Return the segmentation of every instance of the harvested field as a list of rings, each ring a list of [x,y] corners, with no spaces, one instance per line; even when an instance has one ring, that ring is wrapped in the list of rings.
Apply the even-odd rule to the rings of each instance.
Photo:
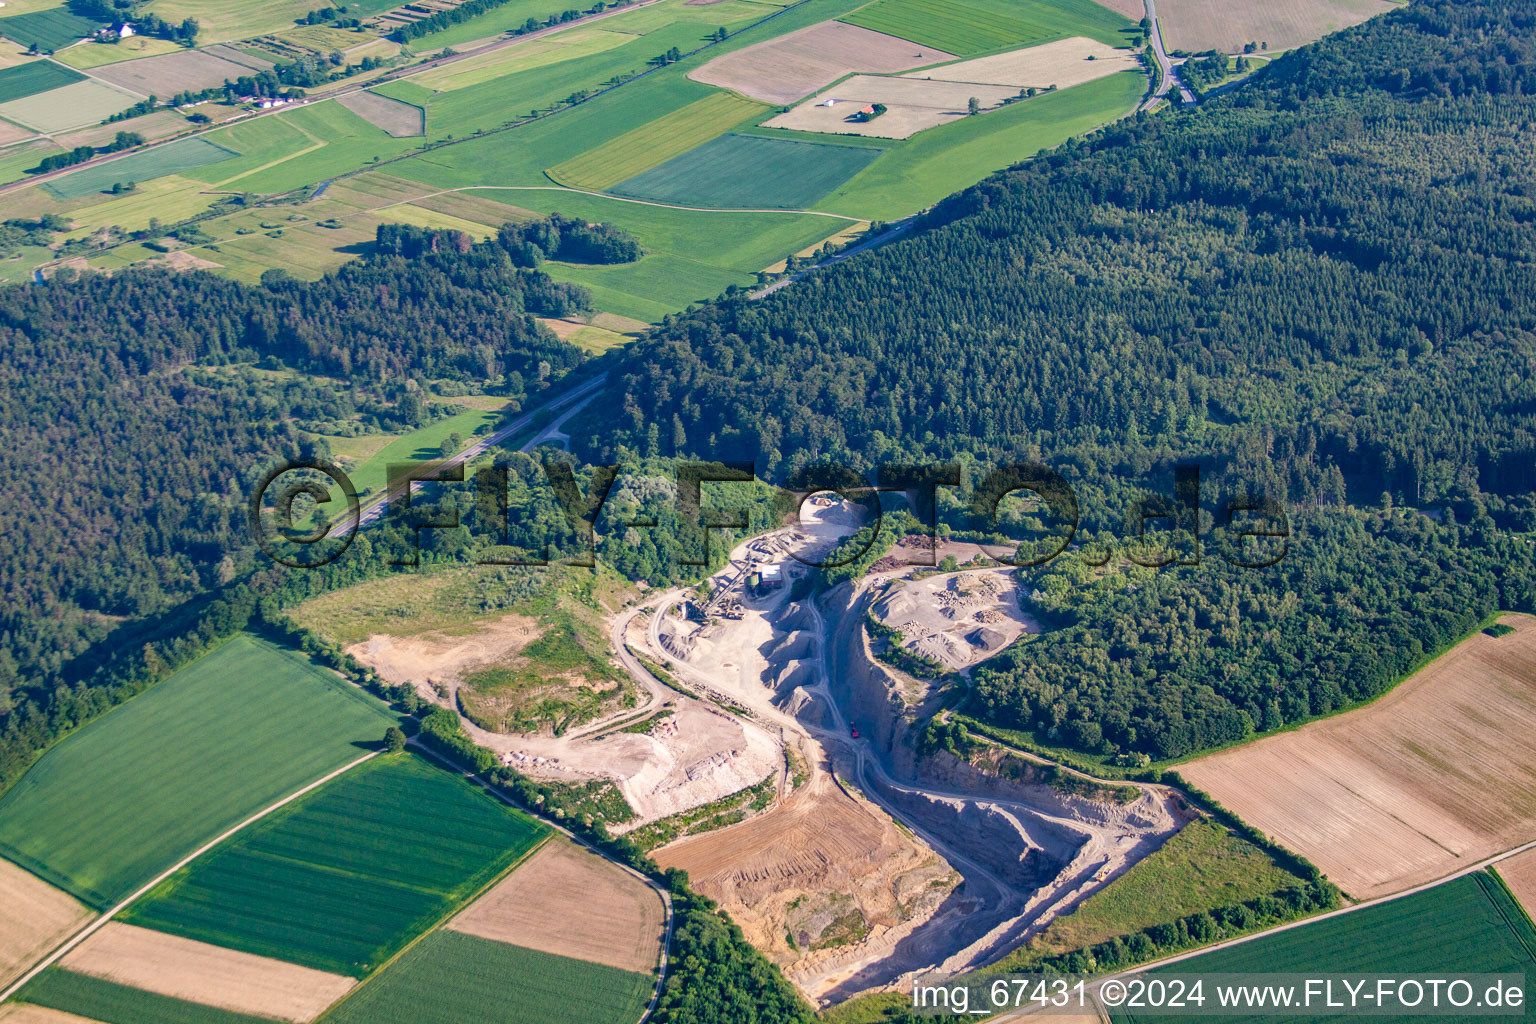
[[[612,187],[613,194],[687,206],[756,209],[807,209],[877,158],[883,151],[868,147],[734,134],[718,138]]]
[[[64,66],[43,59],[0,70],[0,103],[19,99],[82,80],[86,77]]]
[[[1536,849],[1524,853],[1496,865],[1497,872],[1523,907],[1528,917],[1536,921]]]
[[[657,893],[638,878],[599,855],[562,838],[549,843],[503,881],[454,918],[447,926],[453,930],[539,951],[643,973],[653,972],[658,962],[665,910]]]
[[[777,808],[732,827],[679,840],[651,854],[660,865],[688,870],[693,888],[719,902],[754,945],[781,965],[806,965],[820,949],[849,945],[869,936],[877,942],[904,923],[929,915],[950,891],[955,880],[947,864],[871,804],[847,795],[826,772],[820,772]],[[785,936],[794,932],[793,947]]]
[[[0,104],[0,116],[46,132],[56,132],[98,122],[131,106],[142,97],[94,80],[77,82],[21,99]]]
[[[101,146],[112,142],[119,131],[137,132],[150,141],[177,133],[190,127],[186,118],[173,110],[160,110],[148,114],[109,124],[92,126],[55,137],[55,141],[67,148],[85,144]]]
[[[94,74],[99,79],[142,94],[170,95],[183,91],[197,91],[221,86],[227,80],[234,80],[274,66],[247,55],[238,63],[210,53],[196,50],[183,50],[179,52],[117,63],[97,69]]]
[[[356,984],[349,978],[113,921],[59,961],[62,968],[158,994],[233,1011],[307,1024]]]
[[[904,139],[920,131],[967,117],[969,99],[976,98],[984,109],[994,107],[1018,93],[1017,89],[1004,86],[920,79],[856,75],[765,122],[766,127],[826,133]],[[884,104],[886,112],[868,121],[855,121],[850,119],[862,106]],[[825,106],[830,99],[835,105]]]
[[[23,140],[35,136],[35,132],[7,122],[0,121],[0,146]]]
[[[1347,894],[1360,900],[1422,884],[1529,839],[1536,827],[1536,762],[1530,755],[1530,737],[1536,734],[1536,617],[1508,614],[1500,619],[1516,631],[1499,639],[1477,632],[1367,707],[1187,763],[1178,771],[1240,816],[1319,865]]]
[[[555,181],[582,189],[604,190],[657,166],[719,136],[733,127],[764,112],[765,107],[724,93],[714,94],[657,118],[577,157],[551,168],[547,173]]]
[[[96,1024],[86,1018],[41,1006],[18,1003],[8,1003],[0,1007],[0,1024]]]
[[[1213,48],[1228,52],[1239,52],[1247,42],[1267,42],[1270,52],[1293,48],[1401,6],[1389,0],[1211,0],[1166,0],[1158,5],[1159,19],[1167,47],[1198,52]]]
[[[422,107],[364,90],[339,97],[337,102],[365,119],[391,136],[396,138],[421,136],[425,135],[426,111]]]
[[[916,45],[904,39],[841,22],[823,22],[762,43],[755,44],[717,58],[688,73],[690,79],[727,89],[776,105],[789,104],[852,72],[897,72],[954,59],[955,55],[935,48]]]
[[[70,67],[78,69],[90,69],[117,62],[164,54],[180,52],[184,49],[179,43],[150,36],[139,35],[111,43],[89,41],[71,46],[56,53],[54,59]]]
[[[92,912],[67,894],[8,861],[0,860],[0,987],[7,985],[91,918]]]
[[[1115,48],[1087,37],[1079,36],[1046,44],[909,73],[902,77],[991,84],[1023,88],[1066,88],[1120,71],[1137,69],[1141,66],[1134,52]]]
[[[152,149],[134,153],[45,182],[42,187],[60,199],[73,199],[104,191],[119,182],[136,184],[240,156],[240,154],[202,138],[180,139]]]

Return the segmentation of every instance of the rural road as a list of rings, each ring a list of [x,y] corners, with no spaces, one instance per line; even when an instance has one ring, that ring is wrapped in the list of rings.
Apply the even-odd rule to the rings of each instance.
[[[360,505],[356,530],[380,520],[390,501],[407,492],[412,484],[444,469],[462,467],[504,440],[529,427],[540,412],[559,410],[574,402],[581,403],[565,416],[555,421],[525,446],[524,451],[538,443],[551,428],[563,423],[583,405],[594,397],[607,382],[606,370],[581,385],[525,412],[513,420],[469,445],[458,454],[437,462],[423,463],[420,469],[378,497]],[[327,537],[341,537],[355,529],[350,514],[345,514],[328,529]]]
[[[86,940],[103,927],[124,909],[181,869],[230,837],[277,810],[378,755],[380,751],[376,750],[353,761],[257,812],[201,846],[93,920],[0,993],[0,1004],[8,999],[28,982]]]
[[[761,289],[752,292],[748,295],[752,300],[760,299],[779,290],[800,279],[810,272],[836,264],[868,250],[896,240],[911,230],[915,224],[916,214],[890,226],[880,234],[863,239],[855,245],[809,267],[803,269]]]

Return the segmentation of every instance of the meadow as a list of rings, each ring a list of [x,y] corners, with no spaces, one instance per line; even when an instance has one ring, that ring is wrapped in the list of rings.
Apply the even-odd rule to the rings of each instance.
[[[570,5],[562,6],[559,0],[510,0],[510,2],[494,8],[476,17],[436,32],[413,39],[409,44],[417,53],[445,47],[458,47],[465,43],[494,37],[514,28],[522,27],[530,17],[543,21],[552,14],[558,15]]]
[[[881,150],[868,147],[806,142],[791,137],[775,138],[736,134],[722,136],[614,186],[611,191],[618,195],[688,206],[760,209],[808,209],[881,155]]]
[[[134,184],[239,157],[239,153],[202,138],[186,138],[100,165],[90,167],[44,183],[42,187],[60,199],[73,199],[108,190],[116,183]]]
[[[90,41],[71,46],[55,54],[54,59],[70,67],[83,70],[103,66],[121,61],[178,52],[184,49],[179,43],[150,36],[136,36],[113,43],[103,43]]]
[[[640,1017],[650,998],[654,980],[647,975],[540,952],[447,930],[432,934],[363,986],[324,1019],[330,1024],[503,1024],[508,1018],[508,1007],[515,1007],[517,1024],[631,1024]]]
[[[877,0],[840,20],[963,56],[1012,47],[1030,46],[1080,34],[1114,45],[1125,45],[1132,40],[1123,32],[1135,26],[1130,20],[1090,0]]]
[[[188,17],[196,18],[200,25],[198,43],[204,45],[231,40],[247,39],[293,27],[295,22],[318,5],[312,0],[262,0],[258,4],[245,0],[152,0],[147,9],[166,20],[177,23]]]
[[[457,774],[408,753],[374,759],[259,822],[171,877],[121,915],[128,923],[355,977],[365,976],[528,853],[549,834],[543,825],[496,800]]]
[[[240,158],[205,167],[190,176],[219,187],[237,184],[238,190],[265,193],[282,193],[305,187],[413,148],[420,143],[414,138],[394,138],[332,100],[268,115],[209,134],[208,139],[243,154]]]
[[[1021,969],[1034,959],[1079,949],[1204,911],[1241,903],[1289,887],[1303,885],[1305,881],[1276,865],[1268,855],[1215,822],[1201,819],[1188,824],[1158,849],[1088,899],[1071,914],[1053,921],[1041,934],[1004,960],[1004,969]]]
[[[48,60],[38,60],[0,70],[0,102],[6,102],[26,97],[81,80],[86,77],[77,72]]]
[[[1438,977],[1451,973],[1523,973],[1536,978],[1536,932],[1495,877],[1480,871],[1414,895],[1258,938],[1177,963],[1166,970],[1178,973],[1316,972],[1339,973],[1432,973]],[[1144,1018],[1118,1010],[1112,1015],[1119,1024],[1131,1024]],[[1166,1022],[1198,1019],[1163,1015],[1144,1019]],[[1289,1020],[1304,1021],[1337,1019],[1320,1015],[1316,1017],[1288,1016]],[[1225,1021],[1246,1019],[1230,1016]]]
[[[45,971],[25,986],[16,998],[30,1004],[47,1007],[101,1024],[272,1024],[267,1018],[255,1017],[162,995],[54,967]]]
[[[30,47],[35,44],[42,51],[51,52],[78,40],[94,31],[100,25],[97,21],[74,14],[63,5],[0,19],[0,34],[24,46]]]
[[[686,153],[720,136],[730,128],[768,112],[767,106],[725,93],[716,93],[650,121],[548,171],[550,177],[560,183],[591,190],[604,190]]]
[[[242,634],[58,743],[0,799],[0,853],[98,909],[112,905],[198,846],[258,810],[362,755],[396,719],[380,704],[300,656]]]
[[[818,204],[816,208],[866,219],[894,220],[908,215],[993,173],[1108,123],[1132,111],[1146,90],[1146,76],[1128,71],[1041,96],[925,131],[892,148]]]
[[[479,426],[495,424],[501,417],[500,410],[468,409],[404,434],[396,435],[381,446],[375,447],[348,472],[361,497],[382,492],[388,481],[387,469],[390,463],[435,461],[442,459],[441,446],[452,434],[457,433],[467,441]],[[374,434],[356,438],[326,437],[335,454],[348,455],[350,441],[370,443],[377,439]]]
[[[140,97],[126,91],[92,80],[82,80],[40,93],[0,104],[0,115],[43,132],[57,132],[98,122],[133,105]]]

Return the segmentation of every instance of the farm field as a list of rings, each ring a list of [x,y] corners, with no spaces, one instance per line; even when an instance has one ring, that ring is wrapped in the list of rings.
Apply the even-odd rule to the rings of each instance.
[[[437,92],[450,91],[482,83],[505,75],[586,57],[632,42],[633,36],[600,28],[579,28],[569,31],[531,39],[516,45],[438,67],[410,77],[409,83]]]
[[[725,54],[687,73],[693,80],[738,92],[751,98],[778,105],[791,103],[853,72],[897,72],[954,59],[955,55],[936,48],[916,46],[910,41],[842,22],[826,21]]]
[[[411,47],[418,52],[425,52],[448,46],[458,47],[465,43],[497,36],[512,28],[522,26],[530,16],[542,21],[552,12],[558,12],[559,4],[552,6],[548,0],[509,0],[511,1],[468,20],[410,41]]]
[[[270,1024],[270,1018],[247,1015],[164,996],[54,967],[47,970],[24,986],[15,998],[28,1004],[48,1008],[101,1024]]]
[[[1511,913],[1518,911],[1495,879],[1480,871],[1408,897],[1268,935],[1171,965],[1167,970],[1178,973],[1303,972],[1408,974],[1428,971],[1435,977],[1455,972],[1480,973],[1525,973],[1529,997],[1536,966],[1531,950],[1536,948],[1536,934],[1529,922]],[[1117,1024],[1146,1020],[1181,1021],[1200,1019],[1171,1016],[1137,1016],[1117,1010],[1112,1015]],[[1338,1018],[1288,1015],[1287,1019],[1303,1022]],[[1224,1016],[1227,1021],[1274,1019],[1263,1017]]]
[[[0,1024],[94,1024],[85,1018],[33,1004],[10,1002],[0,1006]]]
[[[1529,840],[1536,822],[1536,764],[1529,756],[1529,737],[1536,733],[1536,617],[1508,614],[1500,619],[1516,631],[1499,639],[1477,632],[1368,706],[1180,765],[1179,771],[1192,785],[1206,790],[1236,814],[1314,862],[1350,896],[1359,899],[1400,891]]]
[[[0,861],[0,988],[4,987],[28,969],[32,964],[83,925],[93,916],[90,910],[65,893],[8,861]]]
[[[241,54],[238,61],[196,50],[180,49],[176,52],[112,64],[94,71],[96,78],[146,96],[156,92],[174,93],[220,87],[224,81],[253,75],[273,67],[272,62]]]
[[[63,4],[22,14],[0,18],[0,34],[27,48],[35,44],[43,51],[50,52],[64,47],[96,30],[101,23],[73,13]]]
[[[268,804],[360,756],[394,720],[384,707],[301,657],[251,637],[241,635],[57,744],[0,799],[0,853],[92,906],[102,908],[127,895],[190,850]]]
[[[86,77],[68,68],[44,59],[0,69],[0,102],[9,102],[83,80]]]
[[[84,80],[8,102],[0,103],[0,115],[43,132],[55,132],[99,122],[133,105],[141,97],[93,80]]]
[[[361,496],[382,492],[387,483],[387,467],[392,462],[423,462],[442,458],[440,447],[454,433],[460,434],[467,442],[478,427],[496,423],[500,418],[500,410],[468,409],[443,419],[435,421],[414,431],[396,436],[391,440],[385,435],[385,443],[347,470]],[[326,437],[338,454],[346,453],[348,441],[373,442],[375,436],[364,436],[357,439]]]
[[[788,112],[768,120],[763,126],[771,128],[904,139],[924,130],[968,117],[968,102],[974,98],[983,110],[994,108],[1017,95],[1017,88],[994,85],[901,77],[855,75],[806,100]],[[868,121],[850,121],[850,117],[858,108],[876,104],[886,106],[886,112]],[[829,107],[824,104],[830,100],[837,105]]]
[[[1146,80],[1144,74],[1120,73],[925,131],[892,148],[818,204],[818,209],[869,219],[894,220],[910,214],[996,171],[1110,122],[1132,111],[1145,92]]]
[[[1053,86],[1064,89],[1120,71],[1135,70],[1140,66],[1134,51],[1112,47],[1096,40],[1079,36],[1026,48],[907,73],[906,78],[922,78],[958,82],[991,83],[1019,88],[1031,87],[1043,89]]]
[[[55,136],[55,141],[66,148],[85,144],[100,146],[111,143],[119,131],[135,132],[144,136],[146,140],[153,141],[189,128],[191,124],[182,114],[171,110],[161,110],[121,121],[84,128]]]
[[[448,923],[451,930],[543,952],[642,973],[655,972],[664,927],[664,908],[657,893],[635,876],[597,854],[564,839],[553,839],[518,869]]]
[[[327,1024],[505,1024],[507,1006],[517,1006],[517,1024],[630,1024],[639,1019],[649,1000],[654,982],[651,976],[539,952],[445,929],[429,936],[357,991],[326,1018]]]
[[[41,187],[61,199],[75,199],[110,189],[114,183],[140,183],[238,157],[238,153],[200,137],[182,139],[145,151],[131,154],[121,159],[88,168],[43,183]]]
[[[298,1024],[307,1024],[353,987],[354,979],[125,924],[114,919],[58,961],[63,970],[169,997],[233,1012],[272,1017]]]
[[[294,22],[316,7],[311,0],[263,0],[259,3],[252,3],[247,0],[152,0],[149,10],[167,21],[178,23],[189,17],[196,18],[200,25],[198,42],[204,45],[232,40],[246,39],[294,27]]]
[[[184,49],[179,43],[150,36],[139,35],[113,43],[84,42],[57,52],[54,56],[55,60],[70,67],[83,70],[94,68],[120,61],[180,52]]]
[[[374,759],[257,823],[177,873],[121,915],[126,922],[225,947],[361,978],[536,846],[549,833],[545,827],[487,795],[458,775],[409,754]]]
[[[1266,853],[1212,821],[1201,819],[1187,825],[1160,848],[1087,900],[1071,914],[1054,920],[1043,932],[1003,962],[1008,970],[1021,969],[1033,960],[1079,949],[1197,913],[1245,902],[1281,889],[1302,886],[1305,881],[1278,866]]]
[[[613,194],[680,205],[723,208],[807,209],[881,155],[881,149],[735,134],[722,136],[611,188]]]
[[[360,91],[340,97],[337,102],[393,137],[425,136],[426,114],[424,109],[416,105],[368,91]]]
[[[1167,47],[1198,52],[1213,48],[1238,53],[1247,42],[1267,42],[1269,53],[1293,48],[1401,6],[1391,0],[1282,0],[1275,2],[1212,0],[1168,0],[1158,5],[1159,19]]]
[[[548,175],[559,183],[590,190],[605,190],[716,138],[733,127],[766,111],[765,106],[724,93],[716,93],[653,120],[641,127],[625,133],[578,157],[551,168]]]
[[[1091,0],[877,0],[842,18],[845,22],[938,48],[960,56],[978,54],[1008,46],[1027,46],[1078,35],[1088,36],[1113,45],[1123,45],[1132,41],[1126,30],[1134,29],[1134,22]]]
[[[1536,920],[1536,849],[1501,862],[1496,867],[1497,872],[1522,906],[1528,917]]]
[[[358,169],[377,157],[382,159],[418,145],[414,139],[395,139],[334,101],[324,101],[266,116],[212,133],[205,138],[242,154],[241,158],[206,167],[189,176],[219,187],[237,184],[240,190],[276,194],[312,185],[334,175]]]

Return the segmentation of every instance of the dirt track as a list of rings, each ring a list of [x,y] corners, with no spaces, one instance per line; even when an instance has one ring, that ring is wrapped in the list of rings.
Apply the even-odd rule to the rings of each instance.
[[[1451,873],[1459,867],[1521,844],[1536,832],[1536,765],[1531,738],[1536,735],[1536,617],[1513,615],[1503,617],[1517,632],[1499,639],[1477,633],[1367,707],[1184,764],[1179,771],[1247,821],[1313,861],[1350,896],[1360,899],[1396,892]]]

